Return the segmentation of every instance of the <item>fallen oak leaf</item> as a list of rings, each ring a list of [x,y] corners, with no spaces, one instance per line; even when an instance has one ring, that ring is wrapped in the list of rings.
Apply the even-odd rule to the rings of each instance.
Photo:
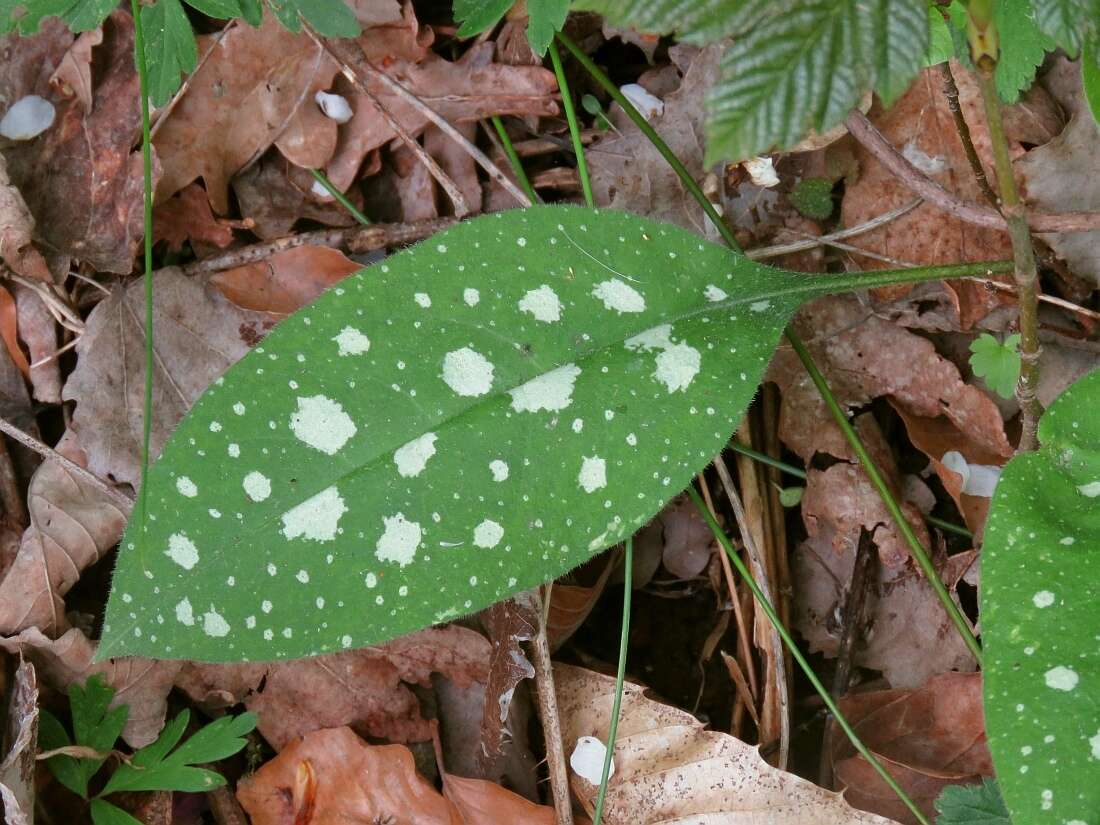
[[[889,825],[894,821],[853,809],[842,797],[765,763],[757,749],[725,733],[709,731],[691,714],[646,698],[642,686],[625,683],[614,754],[615,772],[608,785],[603,821],[609,825],[643,825],[675,819],[705,820],[716,825],[748,825],[766,820],[773,825]],[[582,737],[593,736],[605,743],[616,679],[570,665],[555,664],[554,669],[562,727],[562,737],[568,750]],[[587,812],[592,812],[599,787],[571,771],[570,784]]]

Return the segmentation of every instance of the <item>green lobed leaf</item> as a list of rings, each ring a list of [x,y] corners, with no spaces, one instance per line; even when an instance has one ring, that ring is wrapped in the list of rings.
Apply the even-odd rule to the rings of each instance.
[[[939,815],[936,820],[936,825],[1012,825],[998,786],[995,780],[986,777],[980,784],[966,785],[950,785],[944,788],[936,800],[935,805]]]
[[[88,782],[90,778],[82,761],[67,755],[56,755],[46,760],[47,766],[56,779],[64,786],[75,793],[86,798]],[[39,711],[38,747],[40,751],[49,751],[68,746],[72,744],[67,732],[62,724],[52,713],[44,709]]]
[[[733,34],[743,34],[767,18],[783,15],[799,5],[799,0],[696,0],[689,2],[682,0],[579,0],[573,4],[576,8],[597,11],[609,22],[618,26],[628,26],[644,32],[677,35],[683,41],[699,44],[711,43]]]
[[[999,96],[1008,103],[1016,103],[1021,92],[1029,88],[1034,80],[1037,69],[1044,59],[1047,52],[1056,49],[1055,41],[1037,27],[1031,0],[998,0],[994,7],[994,20],[999,35],[1000,53],[994,77]]]
[[[196,43],[190,22],[179,0],[157,0],[156,4],[143,6],[141,12],[141,20],[145,38],[145,52],[148,75],[150,101],[156,106],[162,106],[169,101],[181,85],[181,76],[194,70],[198,59]]]
[[[102,753],[111,752],[128,718],[129,707],[121,704],[114,708],[109,708],[116,691],[106,683],[102,675],[97,674],[88,678],[84,685],[74,684],[68,688],[75,743]],[[47,763],[59,780],[79,794],[86,797],[88,783],[106,759],[59,757]]]
[[[144,825],[141,821],[115,805],[102,799],[92,799],[90,805],[90,812],[94,825]]]
[[[353,276],[283,323],[204,394],[179,426],[150,473],[148,533],[132,521],[124,538],[98,655],[134,654],[219,661],[297,657],[371,644],[474,611],[568,571],[639,528],[720,449],[743,415],[787,319],[801,300],[836,289],[836,281],[774,270],[671,226],[616,212],[544,206],[473,219]]]
[[[0,0],[0,34],[15,30],[23,34],[32,34],[37,31],[43,18],[54,16],[59,17],[74,32],[80,32],[96,29],[118,5],[116,0]]]
[[[570,0],[527,0],[527,8],[529,16],[527,32],[528,40],[535,54],[541,56],[545,55],[556,32],[561,30],[564,24],[570,8]]]
[[[1035,21],[1039,29],[1047,35],[1072,58],[1076,57],[1086,38],[1096,33],[1100,14],[1100,0],[1033,0],[1035,15]]]
[[[481,33],[495,26],[503,16],[514,4],[514,0],[453,0],[453,15],[456,21],[461,24],[457,33],[459,37],[470,37]]]
[[[300,32],[302,18],[319,34],[325,37],[356,37],[360,32],[360,26],[356,17],[344,0],[267,0],[267,4],[284,27],[291,32]]]
[[[1020,338],[1019,334],[1009,335],[1002,344],[989,333],[983,333],[970,344],[971,355],[969,361],[975,375],[984,379],[989,388],[1005,399],[1012,398],[1018,381],[1021,369],[1021,361],[1018,349]]]
[[[1015,456],[1004,469],[991,503],[982,553],[981,615],[985,653],[984,702],[989,743],[1004,799],[1015,822],[1039,825],[1094,821],[1100,806],[1100,783],[1096,782],[1100,745],[1100,647],[1097,643],[1100,614],[1100,421],[1100,369],[1076,381],[1047,410],[1039,424],[1040,450]]]

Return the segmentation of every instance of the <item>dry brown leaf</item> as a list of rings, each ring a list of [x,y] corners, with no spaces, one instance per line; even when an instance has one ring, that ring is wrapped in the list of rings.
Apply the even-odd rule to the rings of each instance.
[[[77,36],[72,45],[63,57],[60,64],[50,77],[50,86],[66,97],[74,97],[81,103],[86,113],[92,109],[93,99],[92,67],[93,49],[102,44],[104,35],[102,26],[83,32]]]
[[[626,117],[615,117],[619,134],[608,137],[591,147],[587,153],[595,196],[599,205],[645,214],[656,219],[669,221],[706,236],[713,231],[696,202],[684,188],[678,177],[648,139]],[[723,46],[715,43],[701,50],[679,44],[670,49],[670,56],[684,73],[679,89],[666,97],[664,114],[654,118],[652,124],[697,181],[704,174],[703,97],[717,77]]]
[[[840,699],[841,709],[860,737],[930,820],[935,817],[934,801],[946,785],[973,783],[994,773],[985,733],[980,674],[947,673],[932,678],[914,691],[892,690],[853,694]],[[836,781],[846,788],[846,796],[853,805],[913,825],[917,821],[864,758],[856,753],[847,739],[838,730],[834,736],[832,757]]]
[[[15,672],[5,717],[4,731],[0,737],[0,744],[8,749],[0,752],[0,807],[5,825],[29,825],[33,822],[35,790],[35,773],[38,719],[38,693],[36,676],[33,664],[21,660]]]
[[[421,717],[418,700],[405,683],[429,686],[432,672],[439,672],[461,686],[486,679],[490,645],[480,634],[457,625],[427,629],[372,648],[273,664],[216,665],[187,662],[180,674],[176,685],[206,709],[225,707],[242,702],[259,716],[259,730],[278,751],[306,733],[322,728],[349,725],[362,735],[402,742],[430,739],[429,723]]]
[[[691,579],[701,574],[706,568],[717,545],[712,532],[690,499],[684,494],[668,502],[657,517],[663,527],[664,543],[662,563],[669,572],[682,579]]]
[[[163,726],[167,707],[167,697],[182,662],[128,657],[93,663],[95,644],[77,628],[72,628],[56,639],[48,638],[36,628],[30,628],[14,636],[0,638],[0,649],[13,654],[21,654],[33,663],[42,682],[62,691],[74,683],[82,683],[91,675],[102,674],[105,681],[116,691],[111,706],[129,705],[129,715],[121,736],[133,747],[141,747],[153,741]]]
[[[234,222],[216,218],[211,209],[205,191],[195,183],[186,187],[172,197],[156,205],[154,213],[153,231],[154,243],[165,240],[170,251],[180,251],[185,241],[224,249],[232,242]]]
[[[10,182],[5,157],[0,154],[0,259],[17,273],[26,277],[47,282],[51,281],[49,269],[44,258],[32,244],[35,222],[19,189]]]
[[[26,344],[30,362],[38,365],[30,367],[30,377],[34,396],[37,400],[50,404],[58,404],[61,400],[61,377],[58,359],[52,357],[58,350],[56,321],[37,292],[21,284],[14,284],[14,291],[16,302],[18,328],[20,339]]]
[[[535,677],[535,671],[523,648],[523,643],[535,638],[538,632],[537,602],[521,594],[516,598],[511,598],[490,606],[483,614],[483,623],[491,644],[491,652],[485,690],[485,699],[480,733],[481,747],[478,757],[479,765],[490,766],[501,756],[503,749],[503,733],[508,720],[513,696],[520,682]]]
[[[547,639],[551,652],[557,651],[580,627],[591,612],[616,566],[617,551],[601,554],[571,573],[570,579],[575,581],[591,569],[599,570],[598,574],[591,578],[585,577],[591,584],[555,582],[551,591],[547,620]]]
[[[0,634],[12,635],[33,626],[51,638],[59,636],[70,627],[63,598],[85,569],[103,558],[120,539],[128,516],[100,490],[76,478],[57,461],[46,461],[39,466],[30,481],[28,492],[29,525],[23,534],[17,556],[0,585]],[[83,466],[85,457],[70,430],[55,447],[59,453]]]
[[[289,235],[299,219],[306,219],[331,226],[345,227],[355,224],[355,218],[341,205],[334,200],[325,201],[312,191],[315,180],[310,173],[291,164],[276,151],[269,151],[262,159],[233,178],[232,185],[243,218],[251,222],[251,231],[265,241]],[[360,208],[363,200],[356,186],[346,194]],[[377,165],[362,171],[365,176],[378,171]]]
[[[881,132],[919,169],[966,201],[985,202],[967,158],[944,94],[941,68],[926,68],[901,99],[884,112],[872,117]],[[888,224],[849,240],[851,244],[912,266],[1011,258],[1011,247],[1006,233],[964,223],[931,205],[923,204]],[[918,305],[902,319],[905,323],[934,328],[959,327],[967,329],[1012,299],[968,280],[922,288],[920,300],[939,302],[939,313]],[[856,155],[862,171],[858,179],[846,188],[841,214],[842,225],[853,226],[912,201],[913,193],[860,146]],[[1009,117],[1010,137],[1031,143],[1044,143],[1050,136],[1052,106],[1040,90],[1026,98]],[[960,103],[988,177],[992,181],[988,131],[975,81],[957,64],[951,64],[960,90]],[[877,291],[880,298],[894,300],[910,294],[912,287],[896,287]],[[894,264],[857,256],[860,267],[883,270]]]
[[[642,687],[626,682],[614,754],[615,773],[609,783],[603,821],[611,825],[638,825],[670,821],[704,821],[718,825],[751,825],[765,821],[777,825],[889,825],[891,820],[854,810],[841,797],[795,775],[770,767],[760,756],[757,748],[723,733],[708,730],[691,714],[646,698]],[[581,736],[595,736],[605,743],[615,688],[615,679],[570,665],[556,664],[554,668],[563,740],[568,753]],[[592,811],[598,787],[570,771],[571,786],[588,813]]]
[[[301,246],[276,253],[265,260],[219,272],[211,277],[210,282],[235,305],[244,309],[284,317],[317,298],[322,292],[362,268],[361,264],[351,260],[334,248],[313,246]]]
[[[491,782],[481,779],[473,779],[444,774],[443,781],[443,794],[456,808],[462,821],[468,825],[496,825],[502,823],[521,825],[554,825],[557,821],[553,807],[536,804]]]
[[[16,302],[8,290],[0,286],[0,335],[12,361],[24,376],[29,379],[30,375],[30,367],[18,341],[18,322]]]
[[[90,112],[76,98],[64,98],[47,88],[39,93],[54,99],[57,112],[54,124],[36,139],[20,142],[6,150],[9,174],[22,193],[36,221],[36,239],[44,247],[64,253],[106,271],[129,274],[143,229],[141,153],[131,150],[140,131],[138,84],[133,58],[133,21],[128,12],[114,11],[103,25],[104,43],[97,50],[102,63]],[[159,174],[159,164],[155,163],[154,176]]]
[[[137,487],[140,470],[144,360],[144,296],[141,281],[132,282],[128,287],[119,286],[90,313],[85,332],[77,346],[77,365],[65,384],[64,399],[78,402],[71,423],[88,457],[88,466],[95,474]],[[249,349],[274,324],[270,316],[237,308],[214,289],[171,268],[159,270],[153,287],[157,352],[153,402],[152,455],[157,455],[178,421],[206,387]]]
[[[411,752],[402,745],[371,746],[364,743],[349,727],[315,731],[299,740],[238,784],[237,796],[254,825],[297,825],[301,823],[364,825],[390,821],[419,825],[463,825],[457,810],[417,773]]]

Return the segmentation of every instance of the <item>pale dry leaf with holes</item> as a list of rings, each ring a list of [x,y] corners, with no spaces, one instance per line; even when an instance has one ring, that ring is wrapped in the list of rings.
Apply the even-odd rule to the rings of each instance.
[[[40,93],[56,102],[56,117],[53,125],[34,140],[19,142],[5,150],[12,182],[19,187],[36,222],[36,239],[42,250],[63,253],[104,271],[129,274],[142,233],[142,164],[140,151],[132,151],[140,135],[138,81],[133,61],[133,22],[128,12],[116,11],[103,23],[104,42],[95,48],[97,61],[103,61],[98,73],[90,112],[77,98],[65,98],[47,86]],[[154,177],[159,173],[160,165],[154,161]],[[0,95],[6,95],[8,90],[0,88]]]
[[[839,700],[842,711],[862,740],[882,762],[929,819],[935,818],[934,801],[947,785],[970,784],[993,775],[993,767],[986,739],[980,673],[946,673],[932,677],[914,690],[882,690],[850,694]],[[837,728],[833,731],[831,757],[837,786],[845,788],[845,797],[855,806],[894,818],[905,825],[916,825],[917,820]]]
[[[50,637],[59,636],[70,627],[63,599],[85,569],[101,560],[120,539],[129,513],[123,511],[100,490],[77,478],[57,461],[46,461],[39,466],[30,481],[27,497],[30,524],[23,534],[16,557],[0,584],[0,634],[11,635],[34,626]],[[55,447],[59,453],[80,464],[85,464],[84,454],[70,430]]]
[[[132,747],[141,747],[153,741],[163,727],[167,706],[167,698],[182,662],[128,657],[93,663],[96,646],[79,628],[72,628],[56,639],[49,638],[34,627],[13,636],[0,637],[0,649],[12,654],[21,654],[34,664],[41,683],[58,690],[65,690],[73,683],[84,683],[92,674],[102,674],[107,683],[116,691],[112,703],[113,707],[124,704],[130,709],[121,737]]]
[[[211,710],[225,708],[242,702],[259,716],[258,730],[277,751],[311,731],[347,725],[361,735],[397,742],[423,741],[430,738],[429,723],[421,716],[419,702],[408,685],[430,686],[431,673],[440,673],[462,687],[487,680],[490,644],[477,632],[456,625],[427,629],[376,647],[274,664],[213,665],[187,662],[175,682],[197,704]]]
[[[9,697],[6,709],[4,726],[0,740],[0,803],[5,825],[31,825],[35,807],[35,774],[38,719],[38,690],[34,665],[22,660],[17,667],[7,693]]]
[[[235,305],[243,309],[284,317],[313,300],[325,290],[362,268],[361,264],[351,260],[338,250],[329,247],[300,246],[278,252],[263,260],[219,272],[210,277],[210,282]]]
[[[887,139],[922,172],[968,202],[986,203],[967,158],[944,94],[940,67],[925,69],[909,89],[887,112],[872,111],[872,120]],[[883,269],[895,266],[943,264],[1011,258],[1011,246],[1006,232],[969,225],[928,204],[922,204],[894,221],[848,240],[851,245],[894,259],[896,264],[854,255],[855,264],[864,269]],[[992,315],[986,322],[1003,325],[1008,317],[1003,307],[1012,302],[1011,295],[990,291],[971,281],[956,281],[917,288],[902,286],[876,290],[878,300],[891,301],[913,295],[910,304],[897,308],[904,324],[936,329],[968,328]],[[846,187],[841,212],[842,226],[854,226],[912,201],[914,193],[860,146],[855,152],[860,168],[858,180]],[[1058,132],[1056,108],[1040,87],[1034,89],[1016,106],[1006,108],[1006,128],[1018,154],[1020,143],[1043,144]],[[989,180],[993,179],[988,132],[976,83],[959,64],[951,64],[960,92],[960,103]]]
[[[71,423],[88,457],[88,468],[98,475],[137,487],[140,471],[144,369],[144,296],[142,282],[136,281],[125,287],[119,286],[90,313],[85,332],[77,346],[77,365],[64,387],[64,399],[77,402]],[[206,387],[249,349],[274,323],[270,316],[237,308],[213,288],[183,275],[177,268],[160,269],[154,281],[154,325],[157,340],[153,399],[152,452],[155,456],[181,417]]]
[[[535,805],[498,786],[476,780],[452,780],[449,793],[455,800],[448,799],[417,773],[411,751],[401,745],[367,745],[347,726],[312,732],[290,746],[238,784],[237,797],[254,825],[292,825],[296,823],[399,823],[403,825],[549,825],[554,821],[552,808]]]
[[[587,153],[595,198],[598,205],[631,211],[674,223],[708,237],[713,231],[699,206],[683,186],[679,178],[644,135],[618,108],[614,106],[611,117],[619,132],[607,132],[602,140],[592,145]],[[684,75],[679,88],[664,98],[664,113],[653,118],[652,124],[697,181],[703,174],[703,97],[717,77],[723,47],[717,43],[700,50],[684,44],[670,48],[670,57]]]
[[[685,711],[648,699],[640,685],[625,683],[614,754],[615,772],[609,783],[602,820],[609,825],[638,825],[674,821],[704,821],[718,825],[751,825],[765,821],[775,825],[889,825],[893,820],[855,810],[840,796],[795,775],[773,768],[760,757],[758,749],[724,733],[705,730],[702,723]],[[615,691],[615,679],[571,665],[557,664],[554,669],[563,739],[568,753],[582,736],[593,736],[605,743]],[[592,813],[598,787],[570,771],[570,784],[587,812]]]

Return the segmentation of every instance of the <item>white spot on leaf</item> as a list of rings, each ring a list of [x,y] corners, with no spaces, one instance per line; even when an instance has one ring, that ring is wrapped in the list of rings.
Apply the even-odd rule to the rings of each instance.
[[[1055,598],[1053,593],[1047,590],[1043,590],[1035,593],[1032,598],[1033,604],[1038,608],[1045,608],[1051,606],[1054,602]]]
[[[432,304],[431,298],[427,293],[419,292],[414,295],[414,299],[419,306],[423,308],[430,308]]]
[[[704,291],[704,295],[708,301],[715,302],[724,300],[729,296],[726,292],[715,285],[711,284],[706,287]]]
[[[1077,490],[1083,495],[1090,498],[1094,498],[1100,496],[1100,479],[1086,484],[1077,486]]]
[[[263,501],[270,496],[272,489],[270,480],[260,472],[256,471],[252,471],[245,476],[243,480],[243,487],[247,495],[252,501],[257,502]]]
[[[497,459],[492,461],[489,465],[493,478],[494,482],[504,482],[509,476],[509,467],[507,463],[502,460]]]
[[[471,307],[476,306],[480,300],[480,294],[478,289],[474,288],[466,288],[463,292],[463,299],[466,304]]]
[[[574,364],[570,363],[539,376],[508,392],[512,397],[512,407],[516,412],[559,411],[568,407],[572,402],[572,395],[576,379],[582,370]]]
[[[297,398],[298,410],[290,415],[290,426],[296,437],[306,444],[329,455],[335,455],[357,431],[356,425],[344,410],[341,404],[323,395]]]
[[[597,456],[590,457],[584,456],[582,460],[582,466],[578,475],[578,483],[587,493],[591,493],[606,486],[606,460]]]
[[[175,614],[178,621],[186,626],[192,626],[194,622],[193,608],[188,598],[183,598],[175,607]]]
[[[497,522],[487,519],[485,519],[475,527],[473,541],[475,546],[486,549],[490,549],[494,547],[499,543],[503,536],[504,532],[503,528]]]
[[[602,301],[606,309],[615,311],[621,314],[626,313],[636,313],[644,311],[646,307],[645,301],[642,295],[632,287],[619,279],[611,279],[596,284],[592,292],[593,296]]]
[[[281,518],[283,524],[282,533],[289,541],[301,537],[307,540],[323,542],[335,540],[337,534],[339,521],[347,510],[345,503],[335,486],[330,486],[283,514]]]
[[[476,397],[488,393],[492,386],[494,366],[484,356],[469,347],[449,352],[445,355],[442,370],[442,379],[456,394],[466,397]]]
[[[407,443],[395,451],[393,458],[399,474],[403,477],[417,477],[425,467],[429,459],[436,454],[435,443],[438,436],[434,433],[427,433]]]
[[[169,538],[169,547],[165,554],[176,563],[187,570],[191,570],[199,561],[199,554],[196,545],[182,533],[174,533]]]
[[[423,534],[420,525],[415,522],[408,521],[401,512],[392,517],[383,517],[384,525],[384,531],[376,544],[376,557],[382,561],[396,562],[402,567],[412,562],[422,539]]]
[[[1066,692],[1074,690],[1078,684],[1079,678],[1078,674],[1070,668],[1063,666],[1058,666],[1048,670],[1045,674],[1045,683],[1050,688]]]
[[[699,372],[701,365],[701,355],[698,350],[683,342],[673,344],[671,336],[672,328],[670,324],[663,324],[645,331],[627,340],[624,345],[629,349],[646,351],[661,350],[656,359],[655,379],[664,384],[669,393],[686,390]]]
[[[203,614],[203,630],[206,635],[213,637],[223,637],[229,634],[231,628],[227,621],[211,606],[210,610]]]
[[[368,337],[359,330],[346,325],[341,332],[332,339],[338,346],[338,353],[340,357],[365,354],[369,351],[371,343]]]
[[[180,476],[176,481],[176,487],[178,492],[185,497],[192,498],[198,495],[198,489],[194,482],[187,476]]]
[[[518,301],[519,311],[531,314],[536,320],[546,323],[551,323],[560,321],[562,305],[558,296],[550,286],[544,284],[536,289],[530,290]]]

